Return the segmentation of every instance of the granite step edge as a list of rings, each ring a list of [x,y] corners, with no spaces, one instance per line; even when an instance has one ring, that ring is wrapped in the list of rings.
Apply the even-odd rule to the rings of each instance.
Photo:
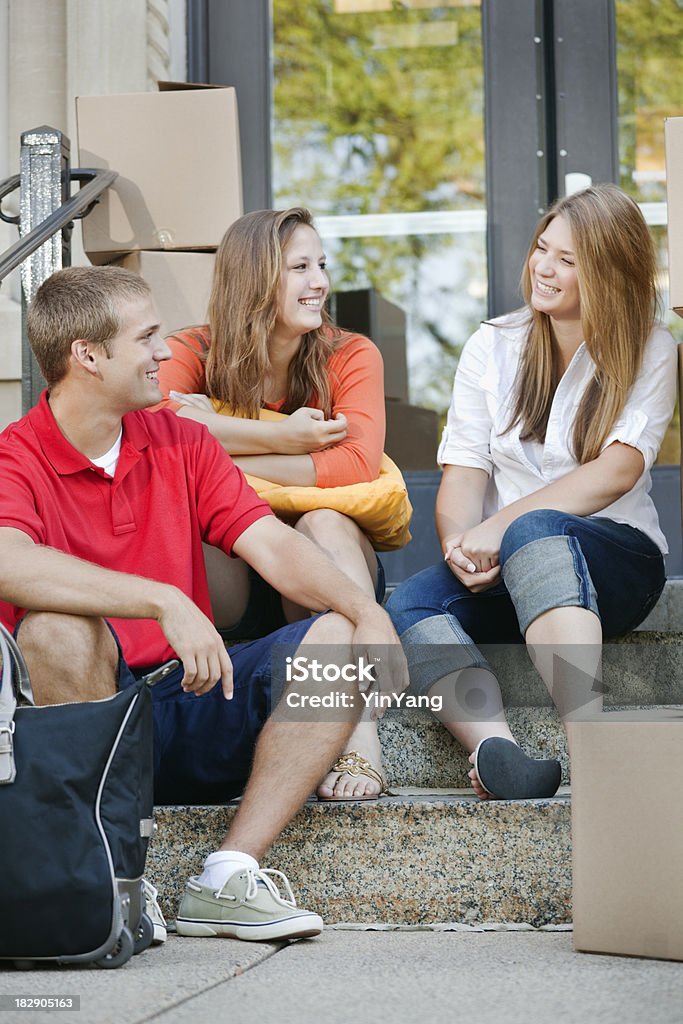
[[[480,802],[469,791],[409,789],[374,802],[326,803],[310,800],[275,843],[264,864],[286,872],[301,905],[316,909],[329,924],[344,921],[419,924],[449,921],[473,924],[494,920],[540,925],[568,923],[571,919],[570,805],[568,790],[549,800]],[[156,814],[159,829],[151,843],[146,873],[160,890],[163,911],[172,919],[187,876],[198,872],[204,855],[220,843],[234,811],[233,807],[159,807]]]

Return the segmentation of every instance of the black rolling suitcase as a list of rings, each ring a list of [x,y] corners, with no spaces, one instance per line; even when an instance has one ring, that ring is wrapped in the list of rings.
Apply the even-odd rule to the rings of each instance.
[[[143,681],[105,700],[34,707],[26,665],[12,636],[0,623],[0,650],[2,657],[0,699],[0,959],[12,959],[18,967],[48,960],[71,964],[92,961],[103,967],[117,967],[152,943],[153,926],[143,909],[142,878],[153,817],[152,711],[149,690]]]

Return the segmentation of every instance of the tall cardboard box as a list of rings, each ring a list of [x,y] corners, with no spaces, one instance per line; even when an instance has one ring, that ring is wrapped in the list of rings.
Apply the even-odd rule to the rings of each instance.
[[[667,204],[670,305],[679,316],[683,316],[683,117],[674,117],[665,119],[666,176],[667,186]]]
[[[335,320],[340,326],[368,336],[377,346],[383,356],[385,397],[407,403],[409,399],[406,336],[406,315],[400,307],[390,302],[373,289],[362,289],[335,293],[333,297]]]
[[[174,252],[138,251],[126,255],[113,262],[142,276],[149,284],[161,318],[162,334],[167,335],[184,327],[200,325],[207,323],[207,312],[212,282],[215,254],[202,252]]]
[[[118,178],[83,222],[84,250],[93,263],[107,263],[123,252],[134,250],[172,250],[215,249],[228,226],[243,213],[238,119],[235,89],[197,87],[145,93],[77,97],[76,105],[80,166],[117,170]]]
[[[613,712],[573,725],[572,764],[573,930],[575,948],[580,951],[683,960],[683,709]]]
[[[438,469],[436,458],[439,437],[438,432],[438,415],[434,410],[415,406],[397,400],[385,399],[386,423],[385,451],[397,464],[402,471],[434,471]]]

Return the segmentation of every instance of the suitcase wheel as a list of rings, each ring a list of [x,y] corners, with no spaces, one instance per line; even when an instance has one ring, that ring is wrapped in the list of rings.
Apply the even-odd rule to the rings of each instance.
[[[124,926],[121,931],[116,944],[112,951],[96,962],[98,966],[107,969],[112,969],[120,967],[128,961],[133,955],[135,946],[133,936],[129,929]]]
[[[135,937],[134,944],[134,954],[137,955],[146,949],[151,945],[154,935],[154,924],[147,914],[143,911]]]

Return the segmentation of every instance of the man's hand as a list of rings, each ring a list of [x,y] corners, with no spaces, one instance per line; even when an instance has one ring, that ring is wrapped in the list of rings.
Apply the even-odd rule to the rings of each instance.
[[[280,454],[308,454],[325,449],[343,440],[347,433],[347,420],[343,414],[337,414],[333,419],[325,419],[322,411],[314,408],[302,407],[277,424],[278,443],[275,451]]]
[[[404,691],[409,684],[408,667],[400,641],[388,615],[379,605],[373,603],[368,606],[368,611],[355,627],[352,639],[353,658],[363,657],[365,662],[375,666],[377,681],[373,688],[380,694],[397,695]],[[386,709],[382,707],[373,708],[371,717],[376,719],[382,717]]]
[[[184,674],[181,685],[185,691],[201,695],[209,692],[220,679],[225,699],[232,699],[233,689],[233,676],[232,665],[222,640],[211,622],[185,594],[173,587],[168,587],[169,593],[158,619],[161,630],[183,664]]]

